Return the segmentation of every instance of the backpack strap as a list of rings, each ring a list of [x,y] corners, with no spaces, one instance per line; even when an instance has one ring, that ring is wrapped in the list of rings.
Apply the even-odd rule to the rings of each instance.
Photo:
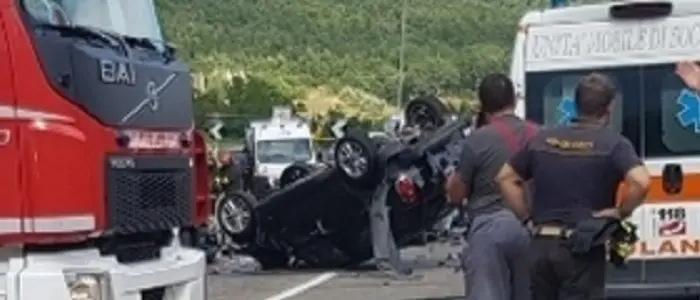
[[[500,118],[496,118],[491,120],[493,127],[498,133],[501,137],[506,143],[510,151],[514,153],[518,151],[531,139],[536,135],[538,130],[538,126],[533,123],[529,121],[525,121],[522,135],[519,138],[516,134],[515,129]]]

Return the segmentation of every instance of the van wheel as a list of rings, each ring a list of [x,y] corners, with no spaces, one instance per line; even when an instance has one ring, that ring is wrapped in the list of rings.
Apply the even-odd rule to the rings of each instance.
[[[217,201],[215,209],[215,216],[221,230],[229,236],[234,242],[244,244],[252,241],[256,228],[254,208],[257,202],[254,196],[248,193],[240,191],[235,191],[227,193]]]
[[[373,183],[378,177],[376,173],[377,169],[377,144],[369,138],[366,133],[359,130],[348,130],[343,137],[336,142],[334,153],[334,162],[336,167],[345,178],[351,182],[364,184]]]

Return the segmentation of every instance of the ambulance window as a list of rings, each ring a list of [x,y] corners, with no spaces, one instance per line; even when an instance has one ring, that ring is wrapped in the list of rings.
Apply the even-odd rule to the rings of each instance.
[[[662,66],[645,68],[643,80],[643,85],[645,89],[645,135],[646,139],[645,152],[647,157],[659,157],[677,155],[687,155],[700,153],[700,97],[695,93],[689,90],[685,86],[675,74],[673,65]]]
[[[567,71],[557,71],[553,72],[547,72],[531,73],[526,76],[526,114],[528,119],[548,126],[567,125],[576,114],[574,106],[574,91],[577,83],[581,76],[589,73],[586,71],[579,71],[575,72]],[[611,125],[616,131],[621,131],[623,127],[623,118],[622,91],[620,82],[615,74],[605,74],[611,77],[618,88],[619,95],[614,104],[613,118]]]

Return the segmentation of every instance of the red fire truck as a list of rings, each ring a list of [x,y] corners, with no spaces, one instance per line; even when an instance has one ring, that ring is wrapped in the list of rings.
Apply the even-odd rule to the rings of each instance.
[[[163,41],[153,1],[100,0],[82,1],[56,0],[0,0],[0,90],[0,191],[3,201],[0,205],[0,300],[200,300],[205,298],[205,260],[203,252],[181,245],[182,234],[202,222],[208,213],[205,181],[195,165],[203,162],[201,149],[195,152],[195,136],[193,132],[192,87],[188,68],[176,57],[174,49]]]

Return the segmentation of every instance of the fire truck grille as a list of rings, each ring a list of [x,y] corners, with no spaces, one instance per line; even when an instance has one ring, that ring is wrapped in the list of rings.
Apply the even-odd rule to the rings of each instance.
[[[149,232],[185,226],[191,223],[193,197],[191,171],[188,157],[137,156],[112,156],[107,159],[107,198],[108,230],[117,234],[127,234],[141,232]]]

